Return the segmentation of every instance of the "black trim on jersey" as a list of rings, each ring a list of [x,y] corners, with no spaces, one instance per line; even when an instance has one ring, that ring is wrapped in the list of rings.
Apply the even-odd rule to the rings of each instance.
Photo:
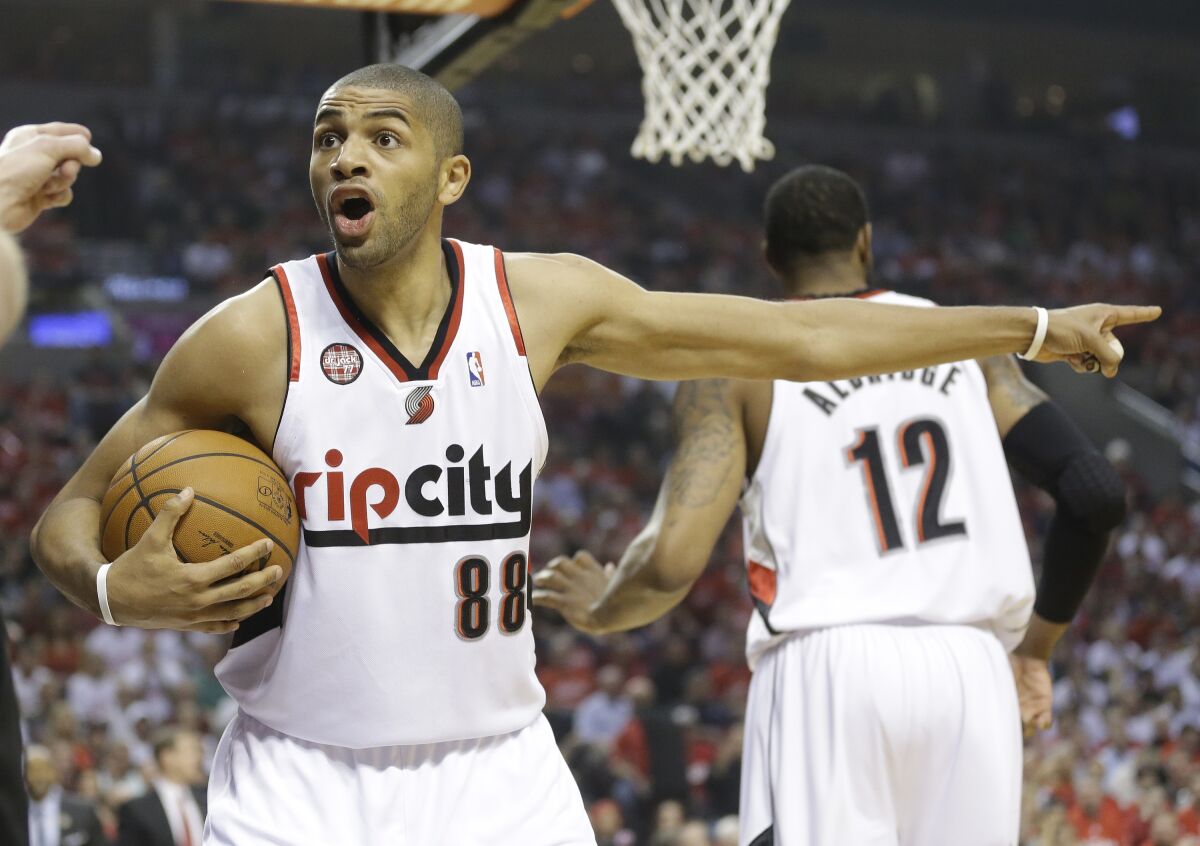
[[[769,613],[772,606],[768,605],[760,600],[751,596],[752,600],[755,607],[762,619],[766,628],[771,635],[779,635],[781,632],[773,627],[769,621]]]
[[[326,253],[326,262],[332,283],[342,303],[387,354],[404,372],[409,381],[430,381],[429,370],[442,351],[455,310],[460,281],[457,256],[449,240],[442,239],[441,244],[450,280],[450,297],[434,338],[425,358],[419,367],[414,367],[386,335],[363,313],[349,293],[341,279],[335,252]]]
[[[749,843],[748,846],[774,846],[774,826],[772,825],[762,832]]]
[[[241,621],[233,636],[230,649],[237,647],[273,629],[282,627],[284,603],[286,596],[287,586],[286,582],[276,595],[271,605]]]
[[[531,513],[523,512],[519,520],[505,523],[429,526],[391,527],[375,528],[368,531],[369,545],[354,530],[319,530],[303,529],[304,541],[310,547],[358,547],[370,545],[391,544],[441,543],[521,538],[529,533],[531,525]]]
[[[287,299],[284,294],[282,283],[273,266],[268,273],[273,278],[283,309],[283,314],[285,326],[286,346],[285,369],[285,395],[280,407],[278,419],[271,442],[271,450],[272,454],[284,416],[288,397],[290,392],[293,346],[291,322],[289,318]]]

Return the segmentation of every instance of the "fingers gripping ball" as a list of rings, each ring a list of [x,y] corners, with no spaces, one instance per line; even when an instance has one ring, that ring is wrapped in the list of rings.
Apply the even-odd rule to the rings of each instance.
[[[210,561],[265,537],[275,543],[269,558],[247,569],[256,570],[275,563],[283,567],[283,580],[290,574],[300,542],[299,516],[287,481],[272,459],[252,444],[234,435],[210,430],[189,430],[165,435],[143,446],[118,470],[101,504],[101,551],[110,562],[137,543],[165,504],[185,487],[194,489],[194,502],[178,523],[173,540],[180,559],[194,563]]]

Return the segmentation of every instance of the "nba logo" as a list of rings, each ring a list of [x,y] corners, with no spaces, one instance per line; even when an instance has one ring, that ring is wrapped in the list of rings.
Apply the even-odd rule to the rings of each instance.
[[[484,386],[485,382],[480,352],[475,351],[466,353],[469,372],[470,382],[472,387]]]

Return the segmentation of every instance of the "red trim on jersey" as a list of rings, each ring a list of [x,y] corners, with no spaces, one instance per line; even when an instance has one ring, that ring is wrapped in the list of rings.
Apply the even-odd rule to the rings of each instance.
[[[388,353],[351,311],[341,297],[334,284],[326,254],[318,254],[316,257],[328,294],[342,317],[359,338],[392,373],[400,381],[408,381],[408,377],[404,370]]]
[[[518,354],[526,357],[526,351],[520,326],[511,296],[510,287],[506,275],[503,254],[499,249],[494,248],[495,272],[499,291],[514,340]]]
[[[298,382],[300,374],[301,338],[296,308],[290,284],[282,265],[277,265],[272,270],[278,283],[285,307],[288,322],[289,344],[291,355],[289,374],[289,382]]]
[[[747,560],[747,566],[749,587],[751,594],[754,598],[768,606],[773,605],[777,594],[777,575],[776,571],[752,560]]]
[[[888,293],[888,289],[871,289],[873,290],[862,291],[854,294],[853,296],[858,299],[869,299],[882,294]]]
[[[455,339],[461,319],[466,281],[464,256],[461,247],[457,241],[447,239],[452,248],[457,261],[458,271],[458,283],[455,289],[455,299],[448,326],[440,349],[428,368],[428,378],[436,381],[441,366],[449,351]]]

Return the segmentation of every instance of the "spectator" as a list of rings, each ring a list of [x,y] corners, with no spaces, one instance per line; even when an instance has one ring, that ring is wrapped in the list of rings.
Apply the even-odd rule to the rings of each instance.
[[[597,690],[585,698],[575,710],[574,733],[581,742],[597,744],[607,746],[619,735],[633,715],[633,703],[622,691],[625,680],[621,669],[613,665],[605,665],[596,674]]]
[[[107,840],[104,836],[94,805],[82,798],[65,792],[60,783],[60,773],[49,750],[43,746],[31,745],[26,750],[26,783],[30,799],[29,814],[30,846],[107,846]]]
[[[707,823],[697,820],[693,820],[686,823],[680,830],[674,842],[674,846],[713,846],[709,834],[709,828]]]
[[[656,813],[654,829],[649,839],[647,846],[672,846],[685,822],[685,810],[683,804],[677,800],[669,800],[659,803]]]
[[[129,801],[120,807],[117,846],[197,846],[202,842],[207,795],[203,787],[203,749],[199,737],[188,731],[168,728],[160,731],[154,739],[154,754],[157,773],[150,789],[141,797]]]
[[[736,815],[728,815],[717,820],[713,830],[713,846],[739,846],[739,821]]]

